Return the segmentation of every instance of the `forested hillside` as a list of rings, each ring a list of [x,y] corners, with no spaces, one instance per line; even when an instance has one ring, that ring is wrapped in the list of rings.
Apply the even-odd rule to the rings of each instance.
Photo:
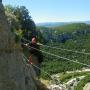
[[[41,30],[41,32],[43,36],[46,40],[47,41],[51,42],[50,41],[60,42],[64,42],[69,39],[72,39],[79,36],[86,35],[89,33],[90,33],[90,25],[82,23],[72,23],[74,24],[69,24],[57,27],[48,28],[46,27],[37,27],[40,32]]]
[[[90,54],[84,54],[75,52],[75,51],[79,51],[85,53],[90,53],[90,25],[82,23],[72,23],[74,24],[70,24],[58,27],[51,28],[43,27],[37,27],[40,31],[45,39],[46,40],[46,44],[52,47],[43,47],[43,50],[47,52],[52,53],[59,56],[70,59],[74,61],[77,61],[85,64],[90,65]],[[55,56],[44,54],[45,58],[45,62],[43,62],[42,67],[43,69],[51,74],[57,73],[64,72],[72,70],[82,69],[82,68],[87,66],[71,62],[67,60],[55,57]],[[70,50],[74,50],[72,51],[68,51]],[[69,50],[65,50],[66,49],[67,49]],[[53,48],[54,47],[56,48]],[[58,49],[59,48],[61,49]]]

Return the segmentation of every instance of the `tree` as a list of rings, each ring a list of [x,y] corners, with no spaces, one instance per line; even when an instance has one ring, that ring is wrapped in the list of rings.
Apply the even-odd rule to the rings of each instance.
[[[20,6],[22,7],[16,7],[14,13],[14,15],[18,18],[21,28],[23,31],[23,35],[25,38],[30,39],[31,37],[36,35],[36,26],[34,22],[29,14],[29,12],[26,8],[25,6]]]
[[[18,20],[14,14],[14,7],[10,6],[12,5],[8,5],[6,6],[5,7],[5,11],[7,18],[8,22],[10,25],[12,31],[20,29],[19,28],[19,24]]]
[[[19,34],[17,36],[17,33],[16,33],[16,34],[16,38],[18,42],[19,37],[23,37],[30,40],[32,38],[30,37],[36,36],[36,26],[34,22],[29,14],[28,8],[27,10],[25,6],[15,7],[10,6],[12,5],[8,5],[6,6],[5,7],[5,12],[7,16],[8,21],[11,27],[11,30],[15,32],[14,33],[16,32],[20,33],[18,32],[21,32],[18,30],[22,30],[22,34]]]
[[[32,19],[32,18],[29,14],[28,8],[27,10],[25,6],[15,7],[10,6],[12,5],[8,5],[6,6],[5,7],[5,12],[7,16],[8,21],[11,27],[11,29],[16,35],[16,41],[18,42],[22,36],[23,37],[26,39],[30,40],[32,36],[33,38],[33,36],[37,37],[38,41],[43,42],[44,42],[43,38],[44,39],[39,31],[36,30],[36,26],[33,20]]]

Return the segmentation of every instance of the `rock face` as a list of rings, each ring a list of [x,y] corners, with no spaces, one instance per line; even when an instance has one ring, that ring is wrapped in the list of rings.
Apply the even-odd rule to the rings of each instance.
[[[3,6],[1,2],[3,0],[0,0],[0,90],[37,90],[37,87],[33,78],[34,76],[35,78],[35,73],[32,67],[33,66],[25,66],[25,64],[23,62],[23,55],[19,46],[15,44],[14,40],[14,36],[10,30],[9,26],[7,22],[6,17],[5,15]]]
[[[90,90],[90,82],[88,82],[83,88],[83,90]]]

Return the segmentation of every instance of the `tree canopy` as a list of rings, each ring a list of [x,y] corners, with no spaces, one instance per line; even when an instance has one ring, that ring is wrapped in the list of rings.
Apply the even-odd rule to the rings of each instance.
[[[30,39],[31,37],[36,35],[36,26],[34,22],[29,14],[29,13],[28,9],[24,6],[20,6],[19,8],[19,6],[15,7],[10,6],[12,5],[7,5],[6,7],[5,5],[5,10],[8,20],[9,23],[13,32],[14,31],[22,30],[22,37],[27,38],[25,39]]]

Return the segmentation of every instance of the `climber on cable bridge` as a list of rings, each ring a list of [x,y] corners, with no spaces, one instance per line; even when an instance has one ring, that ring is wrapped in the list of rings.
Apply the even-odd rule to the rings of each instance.
[[[29,53],[30,53],[28,61],[29,64],[33,64],[32,65],[35,71],[37,76],[39,77],[41,72],[40,69],[41,64],[43,60],[43,55],[41,51],[40,52],[40,48],[38,44],[37,45],[37,41],[36,37],[33,37],[31,42],[25,45],[29,47]]]

